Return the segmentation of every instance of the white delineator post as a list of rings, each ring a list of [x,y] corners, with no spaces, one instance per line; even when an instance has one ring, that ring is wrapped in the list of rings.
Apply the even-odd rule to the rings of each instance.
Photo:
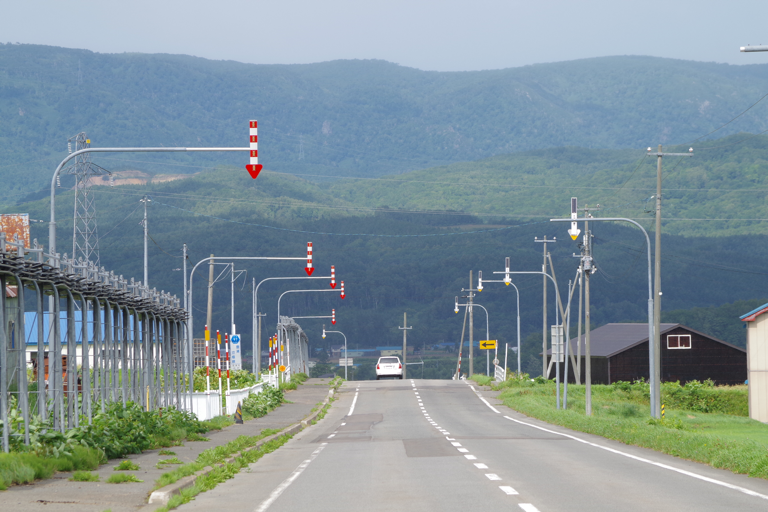
[[[227,407],[229,407],[230,387],[230,360],[229,343],[230,339],[228,334],[225,332],[225,340],[226,362],[226,369],[227,389],[226,393],[227,401]]]
[[[250,136],[250,164],[245,166],[246,168],[253,179],[256,179],[263,167],[264,166],[258,164],[258,145],[257,124],[257,120],[251,120],[249,124]]]
[[[206,400],[207,414],[210,419],[210,365],[209,352],[210,334],[209,327],[207,324],[205,327],[205,353],[206,375]]]
[[[307,245],[307,264],[305,269],[307,274],[311,276],[314,270],[313,266],[312,247],[312,242],[308,242]]]

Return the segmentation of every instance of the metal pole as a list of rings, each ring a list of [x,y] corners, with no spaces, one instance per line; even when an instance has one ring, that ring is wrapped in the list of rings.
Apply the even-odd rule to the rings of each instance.
[[[407,360],[407,331],[413,327],[407,327],[407,316],[405,311],[404,314],[404,322],[403,327],[398,328],[403,331],[403,373],[402,378],[405,379],[407,378],[406,368]]]
[[[543,300],[542,351],[542,376],[546,379],[548,366],[547,361],[547,338],[548,334],[547,315],[547,281],[546,277],[543,277]],[[547,242],[556,243],[556,237],[550,240],[549,241],[545,235],[541,241],[536,236],[535,242],[543,243],[543,272],[546,273],[547,265]]]
[[[653,365],[649,374],[651,378],[651,387],[653,396],[652,405],[652,415],[655,419],[660,417],[660,405],[657,406],[657,402],[660,404],[658,393],[660,389],[660,320],[661,298],[662,293],[661,286],[661,199],[662,177],[662,145],[658,144],[657,169],[657,181],[656,200],[655,223],[655,261],[654,284],[655,293],[654,296],[654,308],[653,315],[654,319],[653,352]]]
[[[26,367],[26,342],[25,315],[24,286],[20,277],[14,274],[17,284],[17,302],[18,302],[16,331],[18,333],[17,338],[19,346],[19,357],[18,362],[19,368],[18,379],[19,405],[22,411],[22,416],[24,423],[24,443],[28,446],[30,442],[29,429],[29,403]],[[5,293],[4,287],[1,293]]]
[[[9,439],[10,431],[8,419],[8,375],[7,352],[6,313],[6,277],[0,274],[0,287],[3,291],[0,295],[0,420],[2,420],[2,448],[4,452],[9,453]]]
[[[585,331],[586,335],[585,340],[585,416],[592,416],[591,391],[591,359],[590,336],[591,329],[590,306],[590,287],[591,263],[589,268],[585,268],[584,277],[585,275]],[[585,248],[587,257],[591,257],[591,234],[589,230],[589,221],[585,221]]]
[[[143,226],[143,231],[144,255],[143,253],[144,261],[144,286],[149,287],[148,278],[148,228],[147,211],[147,207],[149,200],[146,194],[140,201],[144,204],[144,215],[142,224]]]
[[[469,302],[469,366],[470,364],[469,373],[469,377],[473,376],[473,306],[472,308],[473,301],[472,284],[473,286],[472,272],[470,269],[469,274],[469,290],[468,294]]]

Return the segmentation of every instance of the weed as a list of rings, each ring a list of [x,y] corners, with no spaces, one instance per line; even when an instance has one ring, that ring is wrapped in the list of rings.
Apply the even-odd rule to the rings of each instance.
[[[69,480],[71,481],[84,482],[98,482],[100,479],[99,475],[91,473],[90,471],[76,471]]]
[[[166,456],[173,456],[178,455],[174,452],[169,450],[163,449],[159,451],[159,455]]]
[[[188,433],[186,439],[188,441],[194,442],[201,441],[208,441],[210,440],[206,437],[194,432],[190,433]]]
[[[112,475],[107,479],[107,483],[117,484],[135,482],[139,483],[144,481],[139,479],[133,474],[129,473],[117,473]]]
[[[164,469],[166,465],[179,464],[183,464],[183,462],[177,457],[170,458],[172,459],[159,460],[155,466],[159,469]]]
[[[135,463],[129,460],[123,460],[120,464],[113,468],[114,471],[135,471],[139,470],[139,466]]]

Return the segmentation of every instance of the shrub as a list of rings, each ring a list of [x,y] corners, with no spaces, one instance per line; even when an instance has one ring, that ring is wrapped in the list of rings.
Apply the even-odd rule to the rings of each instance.
[[[282,389],[275,388],[266,384],[261,393],[255,394],[251,394],[242,402],[242,411],[248,414],[255,418],[263,416],[280,405],[284,402],[284,394]]]

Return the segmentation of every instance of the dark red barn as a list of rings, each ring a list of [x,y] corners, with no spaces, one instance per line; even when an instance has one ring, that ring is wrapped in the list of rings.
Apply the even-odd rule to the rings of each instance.
[[[661,381],[678,381],[682,384],[688,381],[710,379],[721,385],[743,384],[747,378],[747,359],[745,350],[682,325],[674,323],[662,323],[661,328]],[[648,324],[643,323],[611,323],[590,331],[592,382],[598,384],[608,384],[619,381],[649,380]],[[581,335],[581,373],[584,375],[585,335]],[[572,338],[570,348],[577,354],[577,338]],[[569,382],[575,382],[573,369],[569,367]],[[553,366],[549,373],[549,378],[554,378],[555,370]],[[565,372],[562,362],[560,366],[561,376]]]

